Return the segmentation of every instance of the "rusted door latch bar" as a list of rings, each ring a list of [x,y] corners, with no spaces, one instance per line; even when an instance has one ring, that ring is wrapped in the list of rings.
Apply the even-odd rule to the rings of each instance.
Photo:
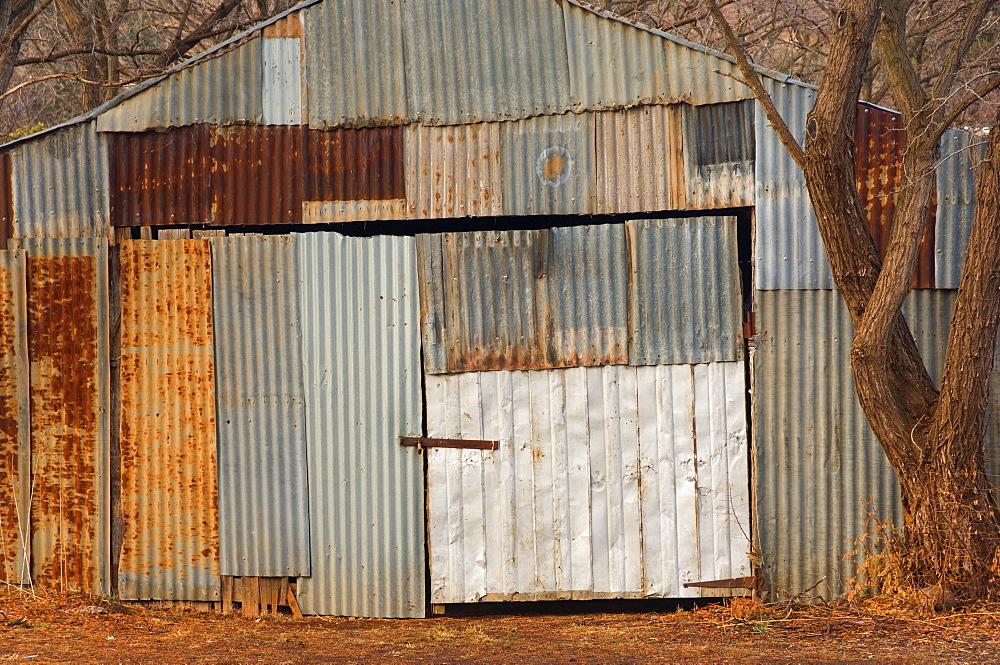
[[[416,446],[419,451],[425,448],[435,447],[444,448],[474,449],[487,450],[496,450],[499,446],[499,441],[486,440],[450,439],[444,438],[414,437],[400,436],[400,444],[407,446]]]

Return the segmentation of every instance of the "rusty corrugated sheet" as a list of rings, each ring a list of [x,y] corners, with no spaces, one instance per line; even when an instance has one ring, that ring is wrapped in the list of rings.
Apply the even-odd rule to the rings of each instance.
[[[0,250],[7,249],[7,240],[13,236],[14,210],[12,165],[10,152],[0,153]]]
[[[120,596],[124,599],[219,600],[219,543],[211,261],[209,240],[135,240],[121,246],[122,314],[121,343],[121,490],[124,527],[119,576]]]
[[[28,581],[28,504],[30,476],[29,387],[25,279],[25,256],[23,251],[0,250],[0,583],[20,584]]]
[[[681,107],[683,137],[680,148],[683,152],[685,172],[683,185],[684,201],[674,201],[677,208],[695,210],[753,206],[755,179],[754,173],[755,147],[753,100],[696,106],[685,105]]]
[[[679,196],[671,190],[677,187],[682,176],[681,155],[676,138],[671,136],[671,118],[675,114],[671,106],[648,105],[623,111],[596,113],[596,210],[600,213],[619,213],[669,210],[673,208],[672,200]]]
[[[330,202],[373,201],[402,201],[405,197],[404,129],[400,127],[380,127],[381,128],[345,129],[327,131],[307,130],[308,154],[307,159],[308,185],[305,197],[307,201]]]
[[[859,104],[856,128],[855,172],[859,194],[868,215],[869,227],[880,254],[884,257],[887,250],[894,216],[896,192],[904,185],[901,180],[903,152],[906,146],[906,134],[900,114],[866,104]],[[935,227],[936,193],[931,204],[920,246],[918,262],[912,284],[916,288],[934,288],[935,282],[934,232]]]
[[[109,594],[110,528],[109,499],[109,394],[107,241],[103,239],[26,239],[19,241],[27,254],[28,348],[31,361],[30,400],[32,468],[31,514],[32,536],[32,579],[37,585],[56,590],[78,590],[99,594]]]
[[[479,124],[438,127],[412,125],[407,129],[405,150],[407,199],[410,216],[418,219],[477,216],[497,216],[502,214],[500,151],[500,123],[479,123]]]
[[[426,372],[437,373],[501,369],[530,369],[627,363],[627,263],[624,226],[619,224],[526,231],[490,231],[418,236],[421,276],[421,307]]]

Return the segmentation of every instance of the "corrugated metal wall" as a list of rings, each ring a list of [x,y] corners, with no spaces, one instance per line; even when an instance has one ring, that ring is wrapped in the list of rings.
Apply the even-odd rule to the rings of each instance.
[[[65,238],[108,237],[109,204],[108,199],[108,153],[106,139],[95,131],[95,121],[68,127],[14,148],[11,152],[13,173],[14,217],[14,235],[23,238]]]
[[[684,201],[675,201],[676,207],[692,210],[747,206],[752,206],[754,201],[755,178],[754,163],[755,158],[754,101],[682,107],[682,124],[683,138],[680,144],[684,154]]]
[[[20,584],[29,581],[29,537],[28,502],[30,487],[29,373],[28,368],[25,255],[23,251],[0,250],[0,561],[0,583]]]
[[[30,389],[30,414],[32,465],[31,517],[32,535],[32,574],[33,582],[55,590],[75,590],[104,595],[110,593],[109,429],[108,278],[107,240],[99,239],[26,239],[19,242],[27,254],[28,350],[31,362]]]
[[[679,198],[676,190],[681,177],[681,150],[671,132],[671,121],[676,115],[676,107],[660,106],[644,106],[618,112],[596,113],[596,212],[612,214],[677,209],[673,199]]]
[[[399,435],[420,435],[423,428],[416,256],[414,239],[403,237],[350,238],[331,233],[296,235],[300,253],[303,343],[310,470],[309,481],[313,554],[312,577],[299,579],[299,603],[305,613],[359,616],[420,617],[425,614],[425,559],[423,461],[415,448],[399,446]]]
[[[262,114],[261,125],[299,125],[302,121],[302,106],[301,102],[302,90],[300,38],[295,37],[275,37],[262,39]]]
[[[119,574],[120,596],[124,599],[219,600],[219,536],[211,259],[208,240],[128,241],[121,246],[122,314],[121,345],[121,498],[124,528]]]
[[[691,366],[603,367],[528,372],[502,371],[427,377],[428,436],[500,440],[497,451],[428,449],[428,504],[432,603],[698,596],[702,590],[682,587],[684,582],[749,575],[749,502],[744,375],[742,362]]]
[[[219,504],[221,573],[225,575],[276,577],[310,575],[309,510],[306,449],[306,430],[303,382],[301,315],[299,308],[299,261],[293,236],[248,236],[211,239],[212,247],[219,466]]]
[[[941,141],[941,164],[937,172],[937,223],[935,237],[935,253],[936,285],[943,289],[958,289],[975,210],[975,182],[973,165],[983,158],[985,147],[985,138],[956,130],[947,130]]]
[[[741,360],[743,356],[741,289],[738,261],[736,218],[732,217],[698,217],[681,219],[627,221],[632,276],[629,281],[629,365],[647,365]]]
[[[5,152],[0,155],[0,251],[7,249],[7,240],[14,236],[14,212],[13,179],[11,156],[9,152]]]
[[[262,39],[254,38],[247,42],[202,59],[172,74],[145,90],[129,98],[98,116],[97,129],[102,132],[131,132],[204,123],[223,125],[241,122],[260,123],[262,119]]]

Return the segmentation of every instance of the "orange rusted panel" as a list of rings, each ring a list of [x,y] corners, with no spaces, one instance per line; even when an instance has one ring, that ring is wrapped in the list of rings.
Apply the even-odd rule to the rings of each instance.
[[[906,134],[901,117],[898,113],[860,103],[856,124],[855,172],[858,190],[868,216],[869,228],[881,256],[885,256],[888,246],[894,217],[896,193],[902,185],[902,168],[903,152],[906,146]],[[918,263],[912,282],[914,288],[935,288],[934,228],[935,224],[936,201],[932,199],[921,242]]]
[[[209,240],[188,240],[128,241],[121,248],[122,302],[121,361],[121,432],[123,539],[119,577],[120,594],[123,599],[219,600],[219,546],[211,264]]]
[[[264,28],[263,35],[266,38],[279,37],[286,37],[301,38],[303,31],[299,11],[288,15],[278,20]]]
[[[95,593],[109,593],[109,438],[108,415],[109,393],[108,338],[107,241],[103,239],[27,239],[20,241],[27,253],[28,343],[30,362],[30,400],[32,480],[30,515],[32,531],[32,574],[35,585],[58,590],[80,590]]]
[[[26,336],[25,287],[25,258],[23,252],[4,250],[0,252],[0,582],[21,583],[28,581],[26,565],[27,533],[27,505],[29,474],[28,379],[28,360]]]

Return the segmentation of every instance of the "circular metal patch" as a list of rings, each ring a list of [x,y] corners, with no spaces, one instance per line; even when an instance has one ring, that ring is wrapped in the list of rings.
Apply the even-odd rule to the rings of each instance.
[[[546,185],[555,188],[563,184],[568,180],[572,167],[572,159],[568,150],[562,146],[553,146],[542,151],[537,160],[536,167],[536,173],[541,182]]]

